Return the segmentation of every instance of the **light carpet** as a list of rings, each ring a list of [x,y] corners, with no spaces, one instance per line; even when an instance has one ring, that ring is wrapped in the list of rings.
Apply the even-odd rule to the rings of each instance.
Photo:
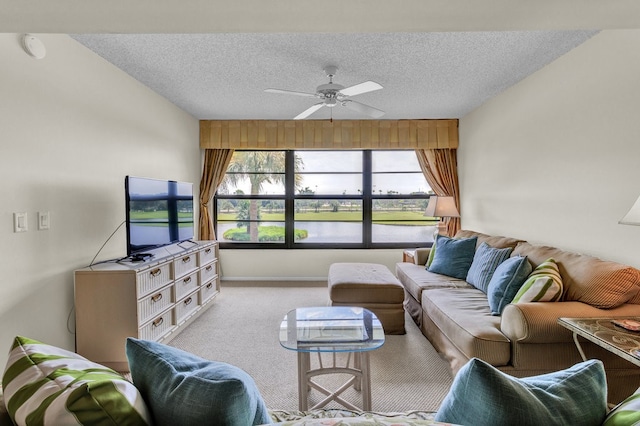
[[[298,410],[297,375],[297,354],[280,346],[278,336],[280,323],[287,312],[298,307],[313,306],[326,306],[328,301],[328,288],[315,286],[293,287],[236,286],[226,285],[214,301],[212,306],[168,344],[207,359],[226,362],[241,368],[253,377],[268,407],[272,409]],[[436,411],[450,388],[452,378],[447,362],[441,358],[407,314],[406,321],[407,335],[387,335],[384,346],[370,353],[372,393],[372,411],[402,411],[415,410]],[[351,388],[342,394],[345,400],[361,406],[361,393]],[[349,376],[343,375],[316,380],[324,385],[337,387]],[[314,390],[309,394],[310,406],[321,400],[324,396]],[[333,402],[327,407],[339,407]]]

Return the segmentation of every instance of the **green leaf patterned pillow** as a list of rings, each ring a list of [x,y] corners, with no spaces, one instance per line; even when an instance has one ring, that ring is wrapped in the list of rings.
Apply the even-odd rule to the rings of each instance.
[[[151,424],[151,419],[147,408],[138,390],[129,382],[114,370],[88,360],[78,354],[24,337],[17,336],[13,343],[2,379],[5,404],[14,423],[18,425],[62,425],[81,424],[85,425],[112,424],[145,425]]]
[[[560,300],[563,292],[563,284],[557,263],[553,258],[549,258],[534,269],[515,296],[512,303],[541,302],[554,302]]]
[[[604,421],[603,426],[621,426],[640,425],[640,387],[636,392],[627,398],[611,410]]]

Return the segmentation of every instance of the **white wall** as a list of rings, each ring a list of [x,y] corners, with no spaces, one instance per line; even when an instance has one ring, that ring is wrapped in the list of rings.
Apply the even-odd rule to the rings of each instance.
[[[47,48],[47,57],[41,60],[33,59],[22,50],[18,34],[0,34],[0,288],[0,366],[4,366],[12,338],[19,334],[70,349],[74,349],[73,322],[73,270],[88,264],[109,236],[124,220],[124,178],[127,174],[194,182],[197,192],[201,173],[198,121],[65,35],[39,35]],[[122,226],[105,247],[98,260],[126,255],[125,230]],[[26,233],[13,233],[13,212],[27,212],[29,229]],[[50,211],[51,230],[36,230],[37,211]]]
[[[460,120],[460,142],[459,157],[462,224],[464,228],[522,238],[640,267],[640,227],[617,224],[640,194],[640,54],[640,30],[612,30],[602,32]]]

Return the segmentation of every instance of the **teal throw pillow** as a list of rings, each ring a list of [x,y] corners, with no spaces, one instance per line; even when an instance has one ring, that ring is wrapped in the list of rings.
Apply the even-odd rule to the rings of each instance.
[[[470,284],[484,292],[487,293],[489,283],[497,267],[508,258],[513,248],[494,248],[483,242],[479,246],[474,255],[472,263],[467,274],[466,281]]]
[[[500,371],[486,362],[473,358],[459,370],[449,391],[435,416],[436,421],[465,425],[483,426],[508,425],[530,426],[570,425],[593,426],[601,425],[607,412],[607,387],[604,366],[600,360],[590,360],[579,363],[567,369],[547,374],[522,378],[516,378]]]
[[[552,257],[545,261],[536,267],[513,298],[513,303],[542,302],[554,302],[560,300],[563,292],[563,283],[557,263]]]
[[[108,367],[95,363],[75,353],[25,337],[16,336],[12,345],[2,379],[2,387],[7,410],[14,424],[19,425],[132,425],[151,425],[151,416],[142,396],[134,386],[121,375]]]
[[[272,423],[267,409],[253,379],[241,369],[225,363],[206,360],[184,351],[155,342],[128,338],[126,344],[126,352],[133,381],[147,403],[151,412],[155,425],[202,425],[207,424],[245,426]]]
[[[492,315],[501,315],[504,309],[512,300],[532,271],[532,267],[526,256],[515,256],[507,259],[497,267],[488,285],[487,294],[488,300]]]
[[[609,413],[604,421],[603,426],[621,426],[640,425],[640,388],[630,396],[613,408]]]
[[[428,271],[464,280],[467,276],[467,274],[472,263],[476,247],[477,237],[473,237],[464,239],[454,239],[447,237],[438,235],[437,240],[437,249],[431,264],[428,268]]]

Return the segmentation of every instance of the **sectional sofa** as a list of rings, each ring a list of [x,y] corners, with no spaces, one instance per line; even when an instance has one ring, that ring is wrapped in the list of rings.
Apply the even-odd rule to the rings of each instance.
[[[511,248],[510,256],[525,256],[533,269],[549,258],[555,259],[562,279],[563,291],[559,301],[547,302],[510,303],[506,305],[500,315],[492,314],[486,293],[470,284],[466,280],[428,271],[425,266],[431,249],[417,249],[414,263],[403,262],[396,265],[396,274],[405,289],[405,307],[417,325],[441,355],[449,361],[454,374],[472,358],[477,357],[505,372],[517,377],[532,376],[566,368],[581,360],[571,332],[556,323],[559,317],[579,317],[640,316],[640,271],[628,266],[546,246],[539,246],[514,238],[488,235],[468,230],[460,230],[453,239],[477,238],[476,249],[484,243],[493,248]],[[597,346],[587,342],[582,345],[588,358],[602,359],[606,368],[610,402],[618,402],[630,395],[640,384],[640,368]]]

